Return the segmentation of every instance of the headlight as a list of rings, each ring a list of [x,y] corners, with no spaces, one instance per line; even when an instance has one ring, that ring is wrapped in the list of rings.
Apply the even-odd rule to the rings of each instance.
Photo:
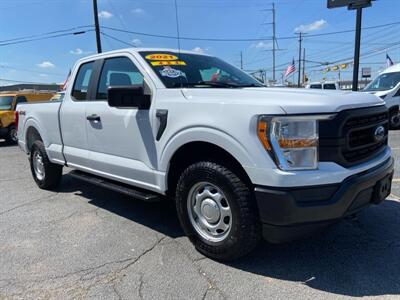
[[[265,149],[271,154],[280,169],[285,170],[297,170],[318,169],[318,142],[319,138],[318,129],[318,120],[330,118],[332,116],[322,115],[316,116],[304,116],[282,117],[260,116],[258,122],[258,136]]]

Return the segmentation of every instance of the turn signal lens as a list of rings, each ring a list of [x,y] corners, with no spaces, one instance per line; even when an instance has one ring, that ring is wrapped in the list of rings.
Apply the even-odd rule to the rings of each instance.
[[[265,150],[270,151],[272,150],[270,143],[269,144],[267,133],[268,135],[268,125],[266,121],[262,119],[261,119],[258,121],[257,132],[258,137],[265,149]]]

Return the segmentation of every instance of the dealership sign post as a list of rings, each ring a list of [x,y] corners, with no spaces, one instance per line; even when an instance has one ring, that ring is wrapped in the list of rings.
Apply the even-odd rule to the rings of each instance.
[[[328,8],[334,8],[343,7],[347,6],[349,10],[357,10],[356,23],[355,43],[354,56],[353,78],[352,89],[353,91],[357,91],[358,89],[359,60],[360,54],[361,27],[362,19],[362,10],[363,8],[371,6],[373,0],[328,0],[327,5]]]

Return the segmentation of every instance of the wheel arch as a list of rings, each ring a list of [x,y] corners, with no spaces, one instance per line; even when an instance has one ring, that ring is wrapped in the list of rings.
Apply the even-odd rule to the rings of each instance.
[[[31,150],[32,146],[35,141],[39,140],[43,142],[43,139],[40,133],[40,132],[36,126],[32,124],[31,124],[27,126],[26,135],[25,133],[26,148],[28,152],[28,154]]]
[[[166,181],[167,195],[174,196],[177,183],[181,174],[191,164],[201,161],[212,161],[228,168],[233,172],[235,172],[246,184],[251,185],[251,180],[240,161],[223,147],[207,141],[192,141],[180,146],[174,153],[170,159],[166,174]]]

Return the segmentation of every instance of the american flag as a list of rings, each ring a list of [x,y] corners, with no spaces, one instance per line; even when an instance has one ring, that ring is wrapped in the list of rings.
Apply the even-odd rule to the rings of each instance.
[[[295,63],[294,59],[293,59],[291,64],[288,66],[284,76],[286,77],[295,72],[296,70]]]
[[[387,68],[395,64],[393,62],[392,59],[388,56],[390,55],[386,54],[386,66]]]

